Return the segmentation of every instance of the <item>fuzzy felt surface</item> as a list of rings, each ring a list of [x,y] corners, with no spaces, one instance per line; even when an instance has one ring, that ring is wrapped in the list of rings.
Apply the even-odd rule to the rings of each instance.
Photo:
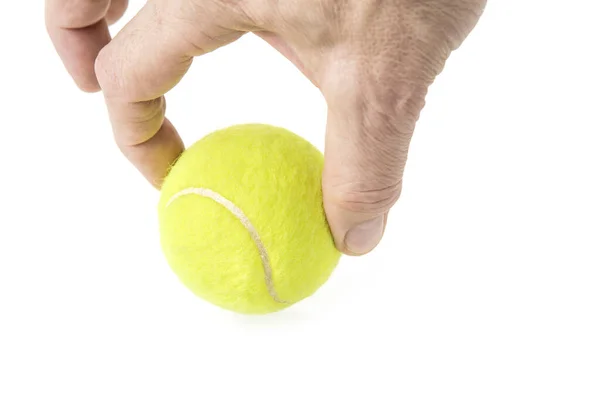
[[[323,168],[323,154],[303,138],[285,129],[263,124],[247,124],[234,126],[211,133],[187,149],[172,167],[162,187],[158,212],[162,248],[169,265],[185,286],[198,296],[218,306],[235,312],[247,314],[263,314],[281,310],[315,293],[329,278],[341,256],[334,244],[322,205],[321,175]],[[178,193],[189,188],[202,188],[218,194],[232,203],[241,210],[254,227],[267,254],[271,276],[267,281],[260,251],[248,230],[236,215],[212,198],[191,194],[183,195],[168,203]],[[285,302],[277,301],[268,290],[268,280],[279,298]]]

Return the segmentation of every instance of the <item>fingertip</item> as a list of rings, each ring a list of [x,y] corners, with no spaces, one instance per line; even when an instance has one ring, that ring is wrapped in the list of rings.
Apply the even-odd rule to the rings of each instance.
[[[74,81],[79,90],[83,92],[88,94],[92,94],[97,93],[101,91],[101,89],[96,79],[82,79],[76,80],[78,79],[73,78]]]
[[[348,255],[359,256],[368,254],[378,246],[383,236],[385,227],[385,217],[382,215],[358,223],[353,226],[345,233],[342,245],[343,252]]]
[[[342,253],[349,256],[362,256],[370,253],[379,246],[384,235],[387,224],[389,210],[382,213],[364,213],[344,207],[339,201],[332,201],[326,197],[325,200],[325,207],[327,218],[334,241],[337,249]]]

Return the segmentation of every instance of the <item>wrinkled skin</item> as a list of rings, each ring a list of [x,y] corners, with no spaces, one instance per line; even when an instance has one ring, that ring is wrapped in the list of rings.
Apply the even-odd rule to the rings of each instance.
[[[428,88],[443,68],[452,51],[458,48],[477,23],[485,7],[486,0],[150,0],[112,41],[106,26],[122,17],[128,0],[46,0],[46,17],[48,32],[67,69],[79,87],[88,92],[103,90],[118,146],[126,156],[155,187],[159,188],[169,165],[185,149],[177,131],[164,115],[165,103],[163,95],[180,81],[196,57],[233,42],[248,32],[258,35],[292,61],[321,91],[328,104],[328,113],[323,184],[325,207],[337,245],[345,254],[358,255],[368,253],[378,244],[383,234],[389,211],[400,196],[403,172],[412,135],[424,104]]]

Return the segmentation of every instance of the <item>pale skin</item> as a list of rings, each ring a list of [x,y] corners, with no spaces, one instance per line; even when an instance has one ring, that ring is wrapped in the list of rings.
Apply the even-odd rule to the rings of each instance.
[[[382,239],[389,212],[401,195],[403,174],[411,139],[425,101],[428,89],[442,70],[447,59],[462,43],[476,25],[486,5],[486,0],[148,0],[142,9],[112,40],[107,27],[123,16],[128,0],[46,0],[46,21],[48,32],[66,68],[80,89],[86,92],[103,92],[112,124],[116,143],[127,158],[153,186],[160,188],[168,168],[184,149],[180,135],[165,116],[165,93],[178,84],[191,65],[194,58],[233,42],[248,33],[258,35],[290,60],[321,91],[328,105],[323,183],[324,206],[337,247],[348,255],[363,255],[373,250]]]

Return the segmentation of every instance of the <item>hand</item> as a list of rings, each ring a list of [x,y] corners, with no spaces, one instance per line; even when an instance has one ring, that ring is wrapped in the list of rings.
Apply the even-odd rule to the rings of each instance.
[[[136,17],[100,52],[95,65],[96,75],[105,97],[118,145],[126,156],[152,184],[159,188],[169,166],[183,150],[183,144],[173,125],[166,119],[164,94],[178,83],[191,65],[193,58],[235,41],[247,32],[253,32],[272,45],[295,64],[321,91],[328,104],[328,113],[323,184],[325,208],[338,248],[349,255],[367,254],[379,243],[384,231],[388,213],[399,197],[409,144],[430,85],[441,71],[451,52],[459,47],[476,24],[485,6],[485,0],[150,0]],[[89,39],[90,56],[77,63],[73,52],[67,62],[77,79],[91,86],[91,55],[107,37]],[[87,1],[92,5],[104,4],[104,9],[97,11],[93,18],[64,20],[61,25],[77,26],[99,20],[106,9],[106,1]],[[83,38],[78,52],[85,55]]]

